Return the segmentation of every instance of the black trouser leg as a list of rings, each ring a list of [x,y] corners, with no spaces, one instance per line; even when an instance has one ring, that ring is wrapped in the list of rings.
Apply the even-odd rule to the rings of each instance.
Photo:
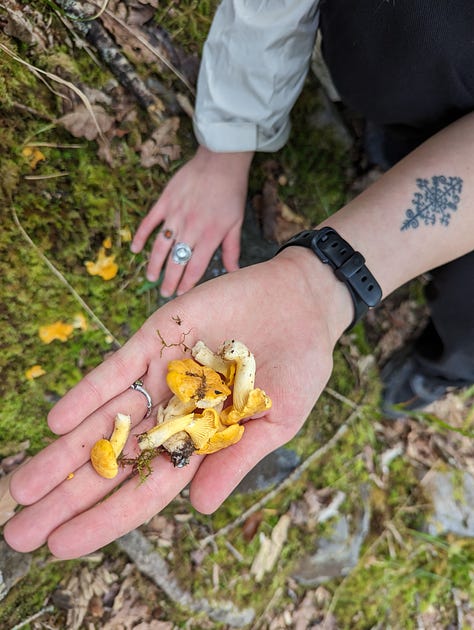
[[[367,119],[367,135],[374,159],[384,168],[388,168],[436,132],[474,109],[474,48],[473,44],[474,2],[467,0],[448,2],[444,0],[398,0],[394,2],[374,0],[321,0],[320,9],[324,56],[336,87],[346,105]],[[474,382],[474,252],[432,271],[432,280],[427,289],[427,298],[431,313],[429,324],[416,343],[416,356],[428,373],[448,380]]]

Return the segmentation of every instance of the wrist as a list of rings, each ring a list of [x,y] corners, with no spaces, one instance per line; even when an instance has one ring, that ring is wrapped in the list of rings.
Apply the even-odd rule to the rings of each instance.
[[[306,301],[308,309],[302,321],[310,321],[311,316],[314,320],[326,325],[330,342],[334,346],[338,340],[353,320],[354,308],[351,296],[346,286],[338,280],[331,268],[319,260],[312,251],[304,247],[295,246],[286,248],[277,255],[274,260],[291,270],[291,282],[301,282],[300,290]]]
[[[234,152],[216,152],[212,151],[203,145],[199,145],[196,155],[196,160],[204,162],[208,165],[210,164],[219,172],[236,173],[243,173],[248,174],[254,154],[252,151]]]

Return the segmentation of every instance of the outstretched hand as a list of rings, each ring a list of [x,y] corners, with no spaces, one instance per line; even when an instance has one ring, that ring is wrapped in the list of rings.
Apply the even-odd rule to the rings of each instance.
[[[137,253],[142,250],[147,240],[155,228],[162,226],[154,241],[147,269],[147,278],[153,282],[158,280],[162,269],[166,271],[160,289],[163,296],[168,297],[175,293],[182,294],[194,286],[203,275],[215,250],[222,244],[222,258],[225,269],[230,272],[238,268],[241,229],[248,183],[248,172],[253,154],[249,152],[237,153],[214,153],[200,146],[195,156],[176,173],[165,188],[161,196],[140,224],[132,242],[132,251]],[[185,267],[173,261],[169,254],[175,242],[183,242],[189,245],[193,252],[191,260]]]
[[[156,311],[124,346],[84,378],[50,412],[49,425],[60,437],[17,471],[12,480],[11,493],[17,501],[26,506],[6,524],[3,535],[10,545],[20,551],[30,551],[47,542],[53,554],[61,558],[77,557],[101,547],[140,525],[163,508],[190,482],[190,501],[197,510],[207,513],[214,511],[258,461],[271,451],[291,439],[302,425],[330,375],[333,348],[340,331],[332,331],[327,321],[327,286],[316,292],[307,285],[305,264],[319,264],[309,260],[302,248],[289,248],[274,259],[204,283]],[[130,467],[121,468],[117,477],[111,480],[99,477],[89,462],[90,449],[95,441],[111,434],[115,415],[120,412],[132,415],[133,430],[123,453],[129,456],[137,454],[136,435],[149,429],[154,423],[151,417],[145,420],[146,398],[129,387],[140,376],[155,405],[167,402],[170,396],[165,379],[168,360],[183,356],[184,345],[190,347],[200,338],[213,350],[229,337],[243,341],[255,355],[257,363],[257,386],[265,390],[273,402],[272,408],[261,417],[248,421],[241,442],[206,457],[193,455],[185,468],[174,468],[166,455],[160,455],[152,461],[152,474],[141,484],[137,476],[130,476]]]

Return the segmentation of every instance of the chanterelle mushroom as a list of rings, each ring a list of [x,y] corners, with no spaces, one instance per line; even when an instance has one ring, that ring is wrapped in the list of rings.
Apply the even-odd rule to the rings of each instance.
[[[233,391],[233,404],[221,412],[221,419],[224,424],[228,425],[236,423],[243,419],[248,418],[257,413],[271,408],[271,401],[264,391],[254,387],[256,371],[256,364],[254,356],[242,342],[234,340],[224,342],[220,350],[221,356],[226,360],[234,360],[236,364],[236,370]]]
[[[98,440],[93,446],[91,450],[90,457],[92,465],[98,474],[105,478],[114,478],[118,473],[118,463],[117,459],[124,447],[129,435],[131,426],[131,419],[129,415],[118,413],[115,419],[113,432],[109,440],[105,439]]]
[[[166,450],[170,454],[172,463],[178,467],[186,465],[193,452],[202,455],[210,454],[236,443],[241,439],[245,429],[239,421],[271,407],[271,400],[262,390],[254,387],[256,367],[255,358],[242,342],[231,340],[224,343],[217,354],[200,341],[192,349],[193,359],[173,360],[168,365],[167,383],[173,394],[167,406],[158,410],[156,426],[138,437],[138,443],[141,453],[135,461],[139,464],[143,461],[149,462],[158,450]],[[226,399],[232,394],[233,404],[223,409]]]
[[[220,375],[214,370],[205,366],[200,365],[192,359],[179,360],[171,361],[168,366],[167,384],[173,393],[183,402],[194,401],[196,407],[201,408],[213,407],[225,401],[231,392],[229,388],[223,381]]]

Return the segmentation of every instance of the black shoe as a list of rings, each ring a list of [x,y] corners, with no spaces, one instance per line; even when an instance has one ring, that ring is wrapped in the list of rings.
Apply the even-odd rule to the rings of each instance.
[[[381,379],[383,384],[382,401],[382,411],[386,417],[394,419],[406,417],[412,412],[422,409],[431,403],[443,397],[450,389],[467,385],[468,383],[462,380],[448,380],[440,377],[427,374],[412,348],[397,351],[389,360],[381,371]]]

